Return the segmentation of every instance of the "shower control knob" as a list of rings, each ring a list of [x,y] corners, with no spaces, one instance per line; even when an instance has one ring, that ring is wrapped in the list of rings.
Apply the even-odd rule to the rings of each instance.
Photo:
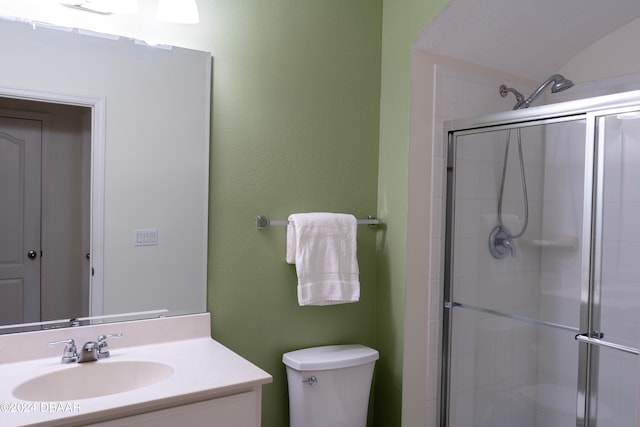
[[[37,252],[34,250],[30,250],[29,252],[28,250],[27,256],[28,258],[33,260],[33,259],[37,258]]]
[[[489,237],[489,249],[492,256],[497,259],[502,259],[510,255],[515,258],[515,246],[508,230],[503,226],[496,226],[492,231]]]

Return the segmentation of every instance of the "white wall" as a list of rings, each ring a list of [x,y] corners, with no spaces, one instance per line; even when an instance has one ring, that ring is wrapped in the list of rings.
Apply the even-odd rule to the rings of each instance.
[[[129,40],[115,41],[76,35],[70,39],[68,33],[54,30],[32,29],[29,25],[0,21],[0,48],[6,58],[21,58],[5,68],[0,78],[0,87],[94,98],[104,98],[106,102],[106,126],[104,236],[104,312],[108,313],[167,308],[175,312],[200,312],[205,310],[206,280],[206,244],[210,82],[211,57],[207,54],[183,49],[163,50],[135,44]],[[151,247],[133,247],[133,232],[140,228],[159,228],[159,245]]]
[[[637,42],[640,31],[640,19],[636,19],[599,40],[573,57],[568,59],[565,65],[558,71],[577,83],[588,82],[605,78],[633,73],[640,70],[640,57],[637,53]]]

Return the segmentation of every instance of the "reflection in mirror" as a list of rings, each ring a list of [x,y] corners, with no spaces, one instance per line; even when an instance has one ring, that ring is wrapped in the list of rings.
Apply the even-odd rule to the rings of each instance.
[[[86,107],[39,102],[0,97],[0,168],[2,175],[0,182],[0,199],[3,207],[0,211],[0,235],[7,237],[0,242],[0,325],[61,319],[75,312],[77,316],[89,316],[90,253],[89,247],[91,156],[91,110]]]
[[[0,19],[0,48],[11,63],[0,76],[0,233],[6,237],[0,245],[0,326],[0,333],[21,330],[10,325],[45,322],[44,327],[71,326],[69,319],[97,318],[100,322],[201,312],[206,310],[207,200],[211,57],[208,53],[176,48],[155,48],[127,39],[109,39]]]

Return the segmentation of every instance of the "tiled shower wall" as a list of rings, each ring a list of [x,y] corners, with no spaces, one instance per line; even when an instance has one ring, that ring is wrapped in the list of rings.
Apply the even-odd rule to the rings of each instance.
[[[640,217],[640,120],[619,119],[614,115],[607,122],[605,130],[604,199],[601,263],[601,328],[606,340],[635,347],[640,344]],[[554,135],[548,140],[561,142],[553,147],[547,145],[547,168],[557,166],[560,172],[545,190],[545,224],[552,219],[556,223],[547,232],[568,241],[580,235],[583,187],[581,170],[584,166],[581,140],[585,137],[580,123],[565,128],[564,134]],[[638,357],[602,347],[599,352],[598,393],[598,427],[616,427],[636,424],[638,395]],[[542,294],[553,298],[541,298],[541,311],[565,323],[578,316],[579,292],[579,251],[572,251],[569,244],[546,252],[542,260]],[[560,102],[640,89],[640,73],[579,84],[563,93],[547,97],[547,101]],[[574,348],[557,339],[550,330],[538,337],[540,346],[555,347],[555,361],[567,366],[573,358]],[[575,399],[571,393],[563,393],[564,398],[558,399],[555,414],[546,425],[550,427],[563,426],[572,421]],[[553,370],[552,365],[539,362],[540,383],[554,383],[566,389],[575,387],[566,375]],[[566,141],[578,142],[571,144],[561,144]]]
[[[578,343],[573,339],[580,327],[581,275],[582,249],[581,242],[584,205],[585,137],[586,133],[584,120],[551,124],[546,127],[544,171],[545,177],[543,196],[543,224],[540,238],[542,247],[539,282],[537,291],[539,295],[538,319],[576,329],[572,331],[547,327],[538,328],[535,346],[538,352],[534,385],[536,390],[536,427],[559,427],[576,424],[576,390],[578,374]]]
[[[607,119],[605,134],[605,184],[602,240],[603,246],[601,265],[602,273],[601,328],[606,340],[637,348],[640,347],[640,160],[640,119],[636,116],[620,118],[614,115]],[[609,426],[636,425],[638,401],[638,357],[603,348],[600,352],[599,393],[599,425]]]
[[[498,131],[459,137],[457,141],[455,234],[453,274],[454,278],[453,300],[469,308],[454,310],[452,354],[452,409],[450,413],[453,426],[486,425],[511,425],[516,422],[523,427],[536,427],[528,421],[534,420],[533,405],[523,404],[513,397],[521,393],[531,393],[530,384],[536,384],[536,352],[531,350],[530,343],[536,341],[536,329],[533,325],[476,310],[487,309],[518,316],[535,317],[538,311],[540,248],[530,243],[530,236],[540,236],[544,155],[543,134],[539,128],[528,128],[521,131],[523,143],[529,210],[528,224],[522,238],[513,240],[516,253],[503,259],[492,258],[487,245],[490,232],[497,224],[498,189],[500,184],[506,138],[510,136],[509,165],[505,181],[503,211],[503,223],[512,233],[519,234],[525,226],[525,209],[522,199],[523,190],[518,162],[517,132]]]
[[[526,295],[521,291],[535,287],[524,283],[529,280],[538,281],[539,249],[517,246],[516,251],[525,251],[528,255],[514,258],[514,263],[505,264],[493,259],[487,249],[488,236],[496,221],[498,192],[506,132],[474,136],[474,140],[460,145],[457,155],[459,182],[458,224],[462,224],[456,237],[461,241],[457,246],[456,296],[470,304],[512,313],[518,311],[523,315],[537,310],[536,296]],[[451,417],[455,425],[474,425],[474,418],[483,416],[487,409],[500,407],[498,411],[509,412],[506,396],[513,392],[514,388],[532,381],[531,375],[536,374],[526,368],[533,360],[526,361],[526,351],[514,352],[504,346],[513,339],[520,344],[518,348],[525,349],[531,337],[531,328],[516,327],[514,322],[479,313],[459,310],[455,328],[460,320],[469,325],[478,325],[477,329],[459,329],[453,344],[456,357],[453,363],[452,385],[455,390],[452,403]],[[430,301],[441,301],[444,223],[446,153],[442,125],[445,121],[510,110],[515,103],[515,96],[501,98],[498,87],[509,82],[476,75],[448,67],[438,66],[436,70],[436,85],[434,157],[434,222],[432,226],[432,269]],[[513,167],[508,170],[504,209],[506,222],[515,229],[522,226],[521,188],[519,182],[519,171]],[[528,170],[537,171],[527,176],[531,206],[541,206],[543,149],[540,143],[526,155]],[[431,307],[429,336],[430,344],[428,379],[438,378],[440,359],[437,343],[442,311],[439,305]],[[514,281],[505,279],[515,271],[536,271],[535,276],[521,282],[518,289],[509,285]],[[438,399],[438,381],[430,381],[430,399]],[[531,220],[530,229],[539,231],[541,224],[539,211],[537,221]],[[476,370],[478,356],[487,362],[486,369]],[[516,146],[512,144],[511,158],[517,153]],[[478,389],[483,390],[482,396],[473,392]],[[534,89],[525,87],[518,90],[529,91]],[[518,213],[519,219],[515,218],[510,212]],[[543,136],[538,132],[537,138],[540,142]],[[515,133],[510,137],[515,141]]]
[[[556,242],[531,258],[540,270],[539,295],[529,297],[529,307],[536,307],[537,316],[545,316],[571,325],[577,323],[579,298],[576,287],[579,282],[579,241],[582,213],[583,128],[572,123],[547,130],[547,140],[579,141],[577,144],[547,145],[541,153],[544,158],[545,179],[531,178],[531,182],[540,181],[538,195],[545,194],[542,206],[534,188],[529,202],[543,207],[539,232],[543,240]],[[510,110],[514,104],[512,97],[500,98],[497,87],[504,82],[446,67],[437,67],[435,100],[433,169],[434,219],[432,225],[432,251],[430,289],[430,301],[441,301],[444,202],[445,156],[442,123],[449,120]],[[640,271],[637,261],[640,257],[640,228],[635,222],[640,213],[640,190],[638,196],[621,203],[609,197],[610,213],[605,215],[605,230],[614,230],[605,235],[606,254],[603,260],[604,281],[614,291],[603,298],[603,324],[612,330],[620,330],[624,340],[631,345],[638,344],[637,314],[640,303]],[[533,348],[543,348],[542,356],[538,356],[533,378],[507,379],[511,386],[530,381],[537,385],[535,397],[539,410],[535,417],[546,426],[565,425],[575,411],[575,398],[571,391],[576,376],[562,374],[548,359],[563,360],[570,364],[575,357],[575,345],[547,328],[538,328],[536,333],[518,331],[518,339],[538,339]],[[507,320],[501,325],[485,316],[469,313],[472,323],[485,326],[486,335],[481,338],[461,335],[457,345],[463,345],[465,350],[454,364],[454,372],[464,372],[452,378],[460,393],[453,404],[452,417],[460,422],[454,425],[481,425],[476,417],[483,415],[472,409],[492,403],[488,401],[469,403],[472,387],[489,385],[482,378],[484,373],[474,372],[479,342],[488,342],[500,336],[495,332],[511,323]],[[601,425],[622,426],[636,413],[629,399],[637,398],[637,381],[633,356],[602,352],[601,397]],[[568,91],[549,97],[549,101],[556,102],[636,89],[640,88],[640,73],[578,85]],[[623,133],[627,140],[625,155],[609,156],[613,163],[624,157],[625,163],[607,167],[613,174],[608,183],[611,188],[620,188],[621,172],[639,170],[640,154],[640,130],[636,133],[630,120]],[[440,332],[441,304],[431,304],[430,309],[429,337],[431,342],[428,364],[429,400],[438,400],[438,371],[440,366],[438,341]],[[469,195],[462,219],[474,223],[483,209],[485,216],[495,211],[499,180],[495,176],[488,178],[494,189],[468,189]],[[465,254],[455,254],[466,267],[487,261],[489,266],[492,261],[485,258],[487,237],[483,235],[462,234],[469,239]],[[480,150],[475,147],[460,152],[460,159],[474,175],[472,162],[482,165],[483,154],[499,149],[488,144]],[[487,286],[481,270],[466,276],[482,286]],[[498,355],[496,366],[513,366],[513,359]],[[636,181],[626,177],[628,188],[638,188],[639,176]],[[498,380],[491,396],[499,396],[501,388]],[[622,233],[617,225],[624,223],[631,233]],[[529,94],[534,88],[517,87],[522,93]],[[507,378],[499,374],[493,376],[506,384]],[[499,300],[509,300],[508,294],[503,292]],[[481,196],[483,192],[493,193],[493,198]],[[435,419],[430,419],[429,426],[435,426]],[[521,342],[516,348],[526,348]]]

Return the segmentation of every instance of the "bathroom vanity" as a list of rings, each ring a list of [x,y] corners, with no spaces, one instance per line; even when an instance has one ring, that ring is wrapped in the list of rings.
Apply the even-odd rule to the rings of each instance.
[[[101,427],[134,426],[138,427],[189,426],[259,427],[261,423],[261,386],[272,381],[270,375],[217,342],[210,337],[210,315],[206,313],[192,315],[33,332],[0,336],[0,426],[97,426]],[[62,364],[63,347],[49,347],[48,343],[72,338],[80,349],[83,343],[95,341],[99,335],[121,333],[123,337],[109,340],[110,356],[93,362]]]

